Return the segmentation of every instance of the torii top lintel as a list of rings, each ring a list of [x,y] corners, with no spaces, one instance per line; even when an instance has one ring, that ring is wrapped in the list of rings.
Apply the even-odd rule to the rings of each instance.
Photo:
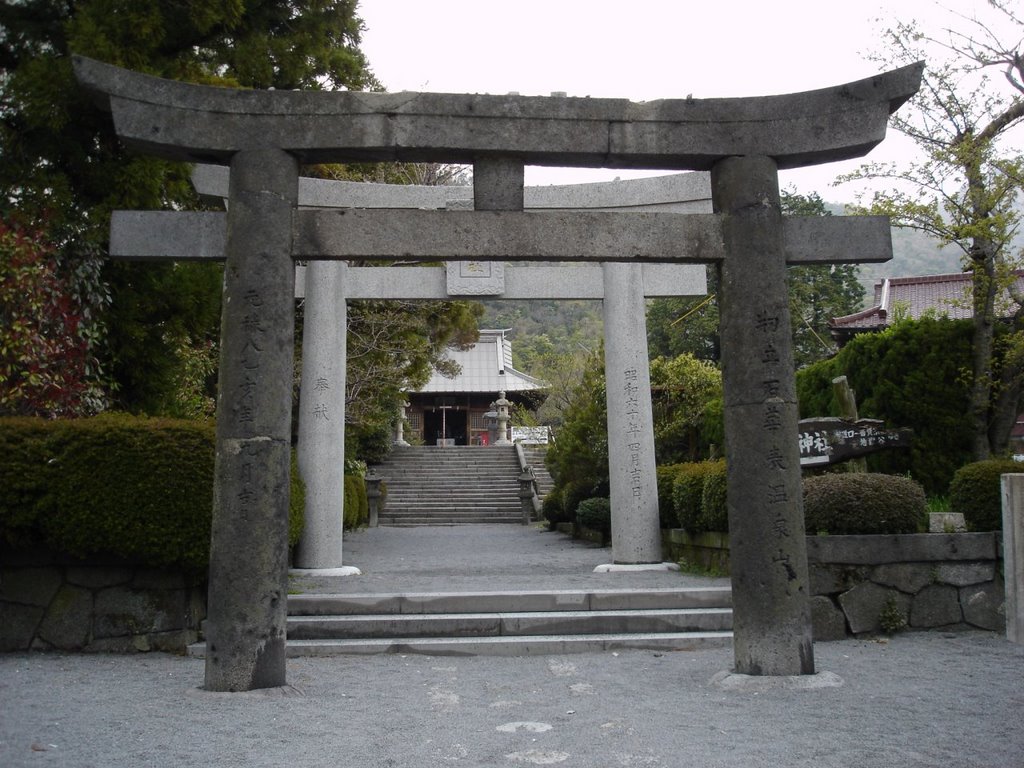
[[[707,170],[722,157],[750,155],[772,156],[781,170],[860,157],[884,139],[888,116],[918,90],[923,70],[922,62],[847,84],[794,94],[728,99],[670,99],[636,103],[624,99],[446,94],[243,90],[201,86],[157,78],[78,56],[73,58],[76,76],[113,115],[117,132],[128,145],[142,152],[177,160],[226,163],[235,152],[274,147],[290,152],[304,162],[407,161],[472,163],[476,158],[499,155],[515,157],[530,165]]]

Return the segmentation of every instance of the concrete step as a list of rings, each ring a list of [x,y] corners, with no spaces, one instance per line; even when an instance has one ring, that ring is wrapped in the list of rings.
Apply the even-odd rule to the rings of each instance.
[[[710,609],[667,609],[612,611],[556,611],[497,613],[469,613],[327,617],[319,616],[290,617],[288,621],[288,637],[301,640],[316,639],[357,639],[447,637],[493,637],[563,635],[634,634],[724,631],[731,629],[731,608]]]
[[[407,615],[445,613],[595,611],[665,609],[731,608],[731,588],[727,586],[679,587],[567,590],[544,590],[323,594],[288,595],[288,612],[290,616],[350,615],[384,613]]]
[[[726,648],[732,645],[732,632],[703,632],[705,633],[587,635],[455,638],[393,638],[342,640],[299,640],[287,642],[286,654],[290,657],[344,655],[393,654],[415,654],[443,656],[493,655],[498,656],[558,655],[574,653],[612,651],[631,649],[670,651],[693,651],[714,648]]]
[[[578,653],[628,649],[685,650],[726,647],[731,644],[731,590],[727,587],[684,588],[373,594],[317,594],[288,596],[288,653],[290,657],[351,654],[416,653],[431,655],[522,655]],[[205,644],[199,643],[189,647],[191,656],[204,656]]]
[[[479,518],[467,517],[410,516],[387,519],[381,516],[379,524],[390,527],[436,527],[466,525],[523,525],[524,523],[521,515],[517,516]]]
[[[692,651],[715,648],[726,648],[732,645],[732,631],[715,632],[589,635],[456,638],[408,638],[289,640],[285,649],[289,658],[316,656],[391,654],[418,654],[436,656],[468,656],[483,655],[504,656],[559,655],[574,653],[613,651],[632,649],[666,651]],[[205,656],[205,643],[196,643],[188,647],[189,656],[201,658]]]

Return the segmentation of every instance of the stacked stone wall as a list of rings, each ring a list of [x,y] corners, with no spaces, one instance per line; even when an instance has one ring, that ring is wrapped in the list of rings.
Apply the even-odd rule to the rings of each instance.
[[[49,650],[101,652],[135,652],[152,650],[183,653],[188,645],[199,638],[199,630],[206,613],[206,587],[182,573],[122,564],[94,564],[72,561],[46,551],[0,551],[0,651]]]
[[[964,533],[956,534],[935,534],[807,537],[808,563],[814,636],[816,640],[831,640],[886,631],[903,623],[910,630],[975,628],[1000,632],[1005,631],[1005,599],[1000,540],[996,533]],[[663,537],[667,559],[681,560],[711,572],[728,573],[729,545],[728,534],[713,533],[692,535],[680,530],[665,531]]]

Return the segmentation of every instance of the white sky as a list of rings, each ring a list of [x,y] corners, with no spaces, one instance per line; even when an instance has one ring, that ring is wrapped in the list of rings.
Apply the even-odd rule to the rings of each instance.
[[[864,56],[878,47],[879,31],[898,14],[901,20],[950,18],[929,0],[724,0],[471,0],[360,0],[358,12],[366,26],[361,46],[375,74],[388,90],[538,95],[563,92],[570,96],[616,97],[639,101],[663,98],[751,96],[802,91],[845,83],[875,74],[879,68]],[[780,184],[836,202],[852,202],[857,185],[830,186],[836,175],[858,167],[860,160],[780,173]],[[576,183],[648,174],[617,170],[527,168],[526,184]],[[907,156],[909,142],[893,132],[867,159],[884,160]],[[944,0],[942,6],[967,15],[984,2],[976,0]]]

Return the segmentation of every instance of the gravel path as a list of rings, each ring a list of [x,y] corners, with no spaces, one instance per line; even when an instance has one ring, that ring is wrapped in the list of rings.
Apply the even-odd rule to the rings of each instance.
[[[338,768],[561,765],[602,768],[624,766],[773,768],[784,766],[863,768],[1024,768],[1024,648],[988,633],[909,633],[884,642],[860,640],[815,644],[817,669],[843,678],[840,686],[811,689],[725,690],[711,679],[732,666],[732,650],[665,653],[642,651],[521,658],[393,656],[291,659],[288,663],[289,688],[238,694],[202,692],[203,660],[157,654],[131,655],[0,654],[0,767],[135,768],[176,766]],[[378,529],[346,535],[345,562],[363,568],[363,577],[290,579],[293,592],[366,592],[578,588],[728,584],[678,573],[593,574],[593,566],[611,561],[609,550],[519,526],[467,526],[459,528]]]
[[[916,633],[884,642],[856,640],[816,644],[818,668],[841,676],[842,686],[812,690],[724,691],[709,683],[713,675],[731,665],[731,651],[662,654],[642,651],[521,658],[394,656],[289,660],[290,688],[240,694],[214,694],[201,691],[203,661],[158,654],[130,656],[17,654],[0,656],[0,766],[100,768],[158,766],[436,767],[441,766],[698,766],[702,768],[779,766],[852,767],[1020,768],[1024,763],[1024,649],[987,633]]]

